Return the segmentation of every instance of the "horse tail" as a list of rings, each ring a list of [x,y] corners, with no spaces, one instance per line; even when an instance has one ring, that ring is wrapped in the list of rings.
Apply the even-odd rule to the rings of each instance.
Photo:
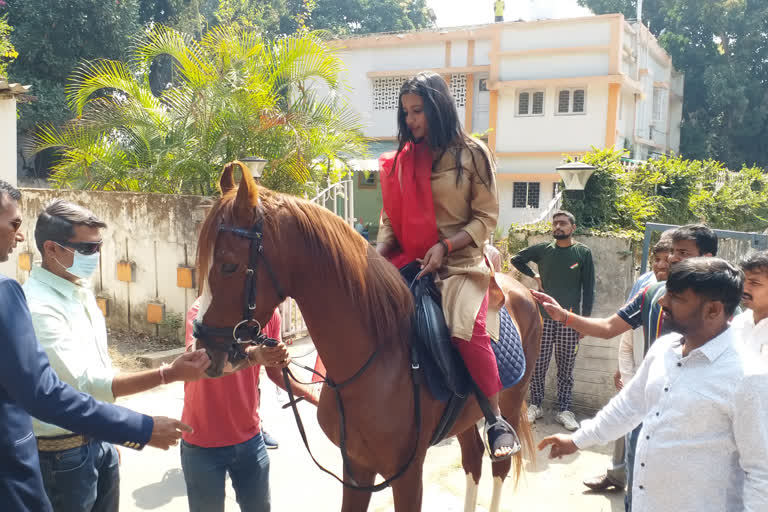
[[[512,464],[514,471],[514,485],[516,489],[524,469],[524,460],[526,459],[535,464],[536,454],[535,442],[531,425],[528,420],[526,403],[523,399],[518,415],[517,427],[516,431],[521,444],[521,450],[512,457]]]

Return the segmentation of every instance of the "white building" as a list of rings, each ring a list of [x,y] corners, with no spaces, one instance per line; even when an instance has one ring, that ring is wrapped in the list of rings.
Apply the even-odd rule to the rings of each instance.
[[[559,179],[555,171],[565,154],[577,155],[596,147],[627,148],[635,160],[678,151],[684,78],[674,68],[670,58],[644,25],[626,21],[621,14],[568,19],[504,23],[394,34],[373,35],[334,42],[347,66],[345,79],[350,88],[351,105],[365,118],[367,136],[382,142],[395,141],[398,93],[402,81],[420,71],[430,70],[446,76],[467,130],[473,133],[487,133],[487,144],[497,157],[501,207],[500,226],[506,228],[510,223],[530,221],[538,215],[552,198]]]

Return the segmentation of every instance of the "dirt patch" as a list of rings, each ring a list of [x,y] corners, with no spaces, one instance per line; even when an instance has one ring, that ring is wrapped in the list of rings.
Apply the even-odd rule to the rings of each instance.
[[[146,369],[145,365],[138,361],[137,357],[144,354],[177,348],[185,346],[181,340],[132,331],[113,329],[108,329],[108,347],[110,356],[115,367],[125,371],[134,371]]]

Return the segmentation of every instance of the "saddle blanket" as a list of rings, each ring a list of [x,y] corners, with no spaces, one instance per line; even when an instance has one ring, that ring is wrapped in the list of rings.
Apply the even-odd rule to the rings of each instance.
[[[519,383],[525,374],[526,363],[520,334],[509,313],[505,307],[500,309],[500,333],[499,340],[491,343],[496,358],[503,389],[509,388]],[[428,387],[435,398],[440,401],[447,402],[452,393],[444,383],[441,372],[433,361],[431,357],[424,357],[422,363]],[[456,357],[459,364],[463,364],[460,357]]]

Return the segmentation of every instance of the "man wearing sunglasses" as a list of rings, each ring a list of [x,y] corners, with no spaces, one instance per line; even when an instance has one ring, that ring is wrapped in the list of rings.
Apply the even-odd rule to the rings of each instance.
[[[25,296],[19,284],[14,280],[0,275],[0,345],[2,349],[0,360],[0,508],[5,512],[39,511],[49,512],[53,510],[45,492],[41,475],[37,444],[30,415],[80,433],[138,449],[146,445],[166,449],[175,444],[181,436],[181,430],[192,430],[178,421],[164,417],[148,417],[114,405],[102,403],[62,382],[50,365],[47,357],[36,340]],[[18,243],[24,241],[23,235],[18,231],[22,220],[19,208],[20,192],[5,181],[0,180],[0,261],[5,261]]]
[[[172,381],[191,381],[201,378],[210,362],[204,351],[188,352],[176,359],[170,367],[131,373],[120,373],[113,368],[107,349],[107,336],[105,322],[90,286],[90,280],[98,270],[103,230],[107,225],[86,208],[64,200],[53,200],[39,215],[35,229],[35,243],[42,256],[42,264],[33,268],[24,286],[35,332],[53,367],[62,380],[102,401],[112,402],[118,397],[141,392]],[[35,420],[33,424],[46,492],[56,511],[114,512],[119,509],[119,479],[117,450],[111,444],[87,438],[56,426]]]

